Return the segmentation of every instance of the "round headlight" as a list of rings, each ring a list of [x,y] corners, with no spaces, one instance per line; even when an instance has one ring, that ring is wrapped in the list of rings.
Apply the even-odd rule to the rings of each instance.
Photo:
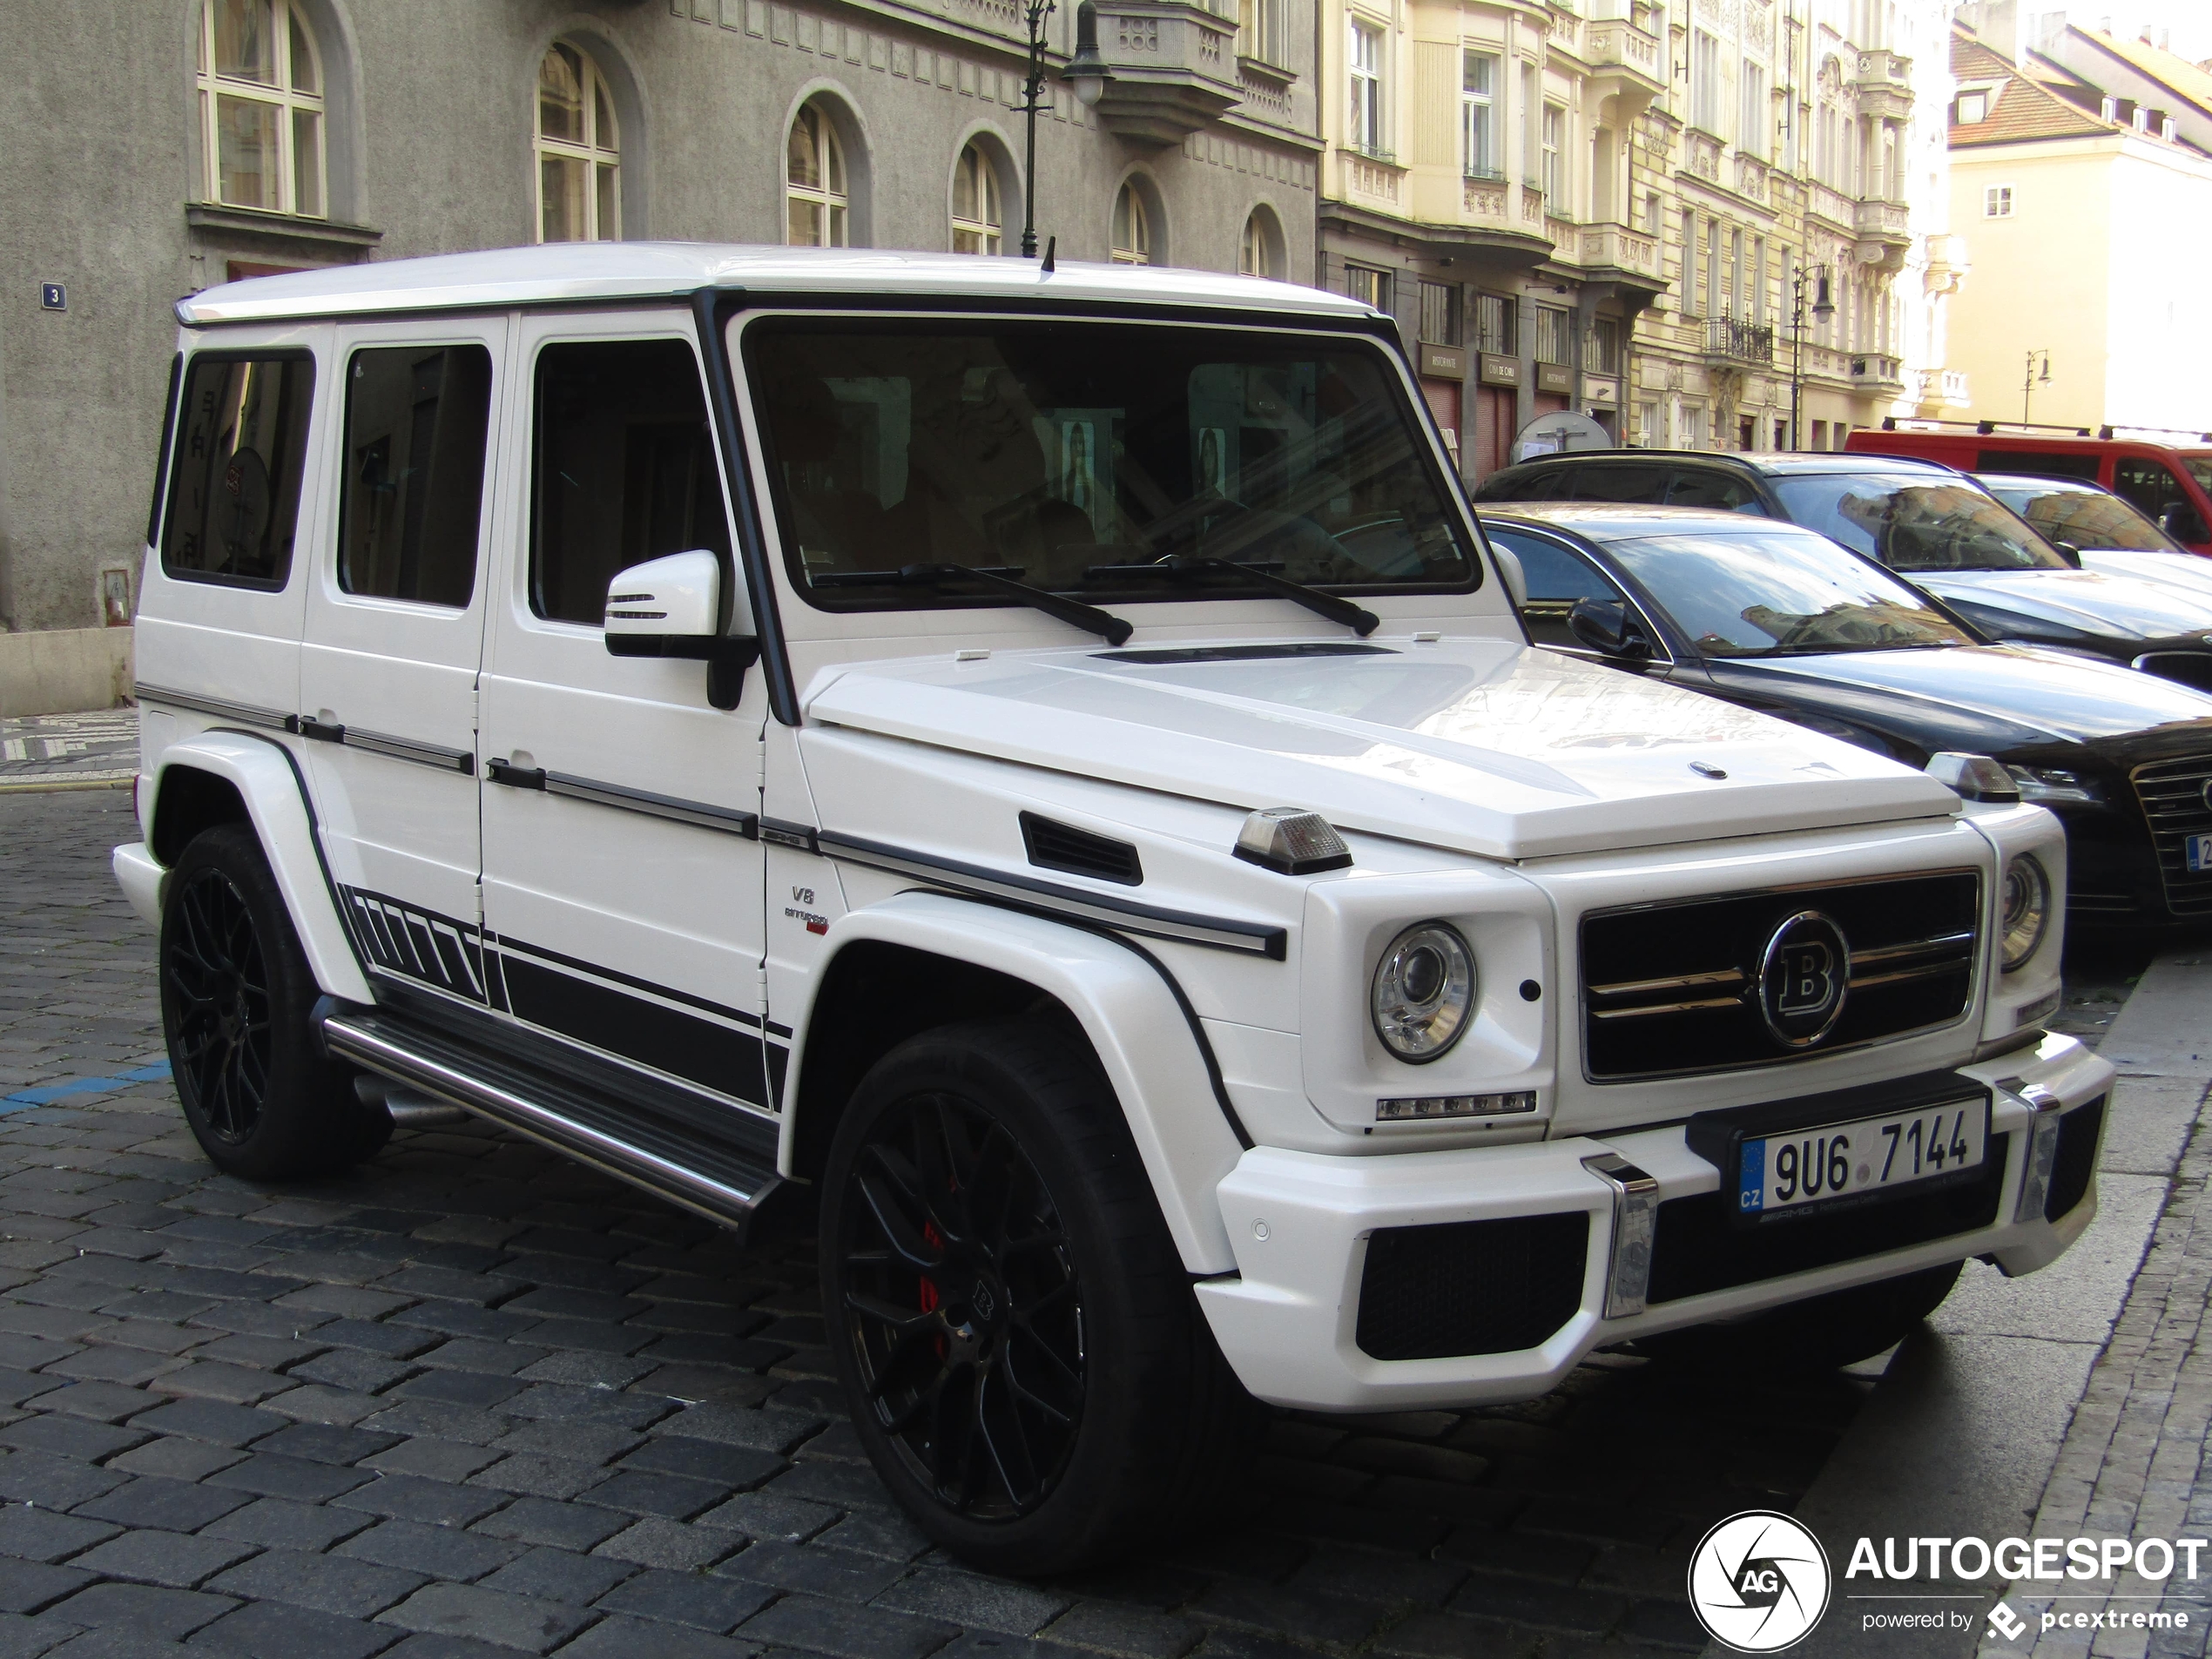
[[[2000,920],[2003,968],[2008,972],[2017,969],[2032,957],[2042,941],[2049,918],[2051,892],[2048,876],[2034,856],[2024,854],[2009,860],[2005,868],[2000,894]]]
[[[1458,932],[1442,922],[1427,921],[1406,929],[1389,944],[1374,971],[1370,1006],[1374,1028],[1384,1046],[1399,1059],[1413,1063],[1429,1062],[1448,1051],[1470,1023],[1477,979],[1471,953]]]

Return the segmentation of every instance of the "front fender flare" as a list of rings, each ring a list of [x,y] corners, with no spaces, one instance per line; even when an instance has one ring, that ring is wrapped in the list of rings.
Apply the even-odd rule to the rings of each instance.
[[[192,769],[222,778],[236,788],[283,896],[307,962],[321,990],[342,1000],[369,1005],[375,1000],[341,920],[302,779],[288,750],[277,742],[230,732],[210,731],[167,746],[154,773],[148,825],[158,823],[163,791],[172,772]]]
[[[1201,1041],[1163,968],[1119,940],[1021,913],[936,894],[910,892],[837,919],[826,936],[829,948],[792,1024],[794,1047],[783,1098],[795,1102],[819,987],[829,981],[828,966],[844,948],[862,941],[880,941],[983,967],[1026,982],[1056,998],[1079,1021],[1119,1101],[1172,1238],[1188,1271],[1201,1276],[1233,1271],[1236,1268],[1216,1188],[1236,1166],[1244,1149],[1218,1098]],[[797,1112],[786,1111],[779,1162],[785,1176],[792,1176]]]

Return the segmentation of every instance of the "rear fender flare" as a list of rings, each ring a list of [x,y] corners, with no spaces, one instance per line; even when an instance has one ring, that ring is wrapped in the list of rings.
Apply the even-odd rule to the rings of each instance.
[[[816,1015],[815,998],[840,951],[860,941],[876,941],[987,968],[1027,983],[1057,1000],[1079,1022],[1125,1115],[1141,1159],[1184,1266],[1196,1276],[1234,1271],[1237,1266],[1217,1196],[1217,1184],[1235,1168],[1244,1149],[1217,1096],[1212,1073],[1181,1001],[1155,962],[1114,938],[1014,911],[935,894],[910,892],[839,918],[829,929],[827,951],[792,1024],[794,1048],[782,1098],[795,1103]],[[793,1175],[798,1111],[785,1110],[779,1165],[786,1177]]]
[[[172,744],[164,751],[154,775],[147,826],[158,824],[163,791],[172,774],[185,769],[211,774],[231,783],[240,798],[281,893],[311,969],[321,990],[342,1000],[368,1005],[375,1000],[341,916],[302,779],[288,750],[276,742],[234,732],[212,731]]]

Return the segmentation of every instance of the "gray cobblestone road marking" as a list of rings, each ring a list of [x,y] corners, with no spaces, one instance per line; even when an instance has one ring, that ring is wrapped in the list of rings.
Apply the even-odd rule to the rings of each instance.
[[[1045,1585],[988,1579],[935,1554],[891,1508],[836,1408],[808,1250],[739,1253],[714,1231],[522,1143],[486,1130],[407,1134],[347,1181],[266,1190],[219,1176],[198,1156],[165,1082],[25,1105],[0,1121],[0,1658],[227,1653],[262,1659],[705,1658],[772,1651],[856,1659],[1071,1659],[1074,1655],[1264,1659],[1298,1654],[1622,1656],[1701,1646],[1683,1597],[1687,1551],[1712,1521],[1744,1507],[1792,1507],[1856,1411],[1866,1385],[1845,1379],[1744,1397],[1686,1387],[1625,1359],[1585,1367],[1546,1400],[1476,1413],[1279,1420],[1236,1521],[1170,1551]],[[127,792],[88,792],[0,798],[0,1096],[119,1076],[159,1059],[151,939],[111,887],[106,848],[132,833]]]
[[[136,770],[138,750],[138,711],[135,708],[0,719],[0,793],[19,790],[127,785]]]

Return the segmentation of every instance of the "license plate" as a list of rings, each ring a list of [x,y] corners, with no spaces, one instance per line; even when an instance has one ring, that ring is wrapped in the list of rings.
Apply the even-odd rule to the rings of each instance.
[[[2212,833],[2198,833],[2188,836],[2185,840],[2184,853],[2187,871],[2192,873],[2212,873]]]
[[[1982,1166],[1986,1153],[1988,1107],[1986,1096],[1952,1101],[1892,1113],[1742,1140],[1736,1188],[1739,1216],[1759,1218],[1880,1196],[1972,1171]]]

